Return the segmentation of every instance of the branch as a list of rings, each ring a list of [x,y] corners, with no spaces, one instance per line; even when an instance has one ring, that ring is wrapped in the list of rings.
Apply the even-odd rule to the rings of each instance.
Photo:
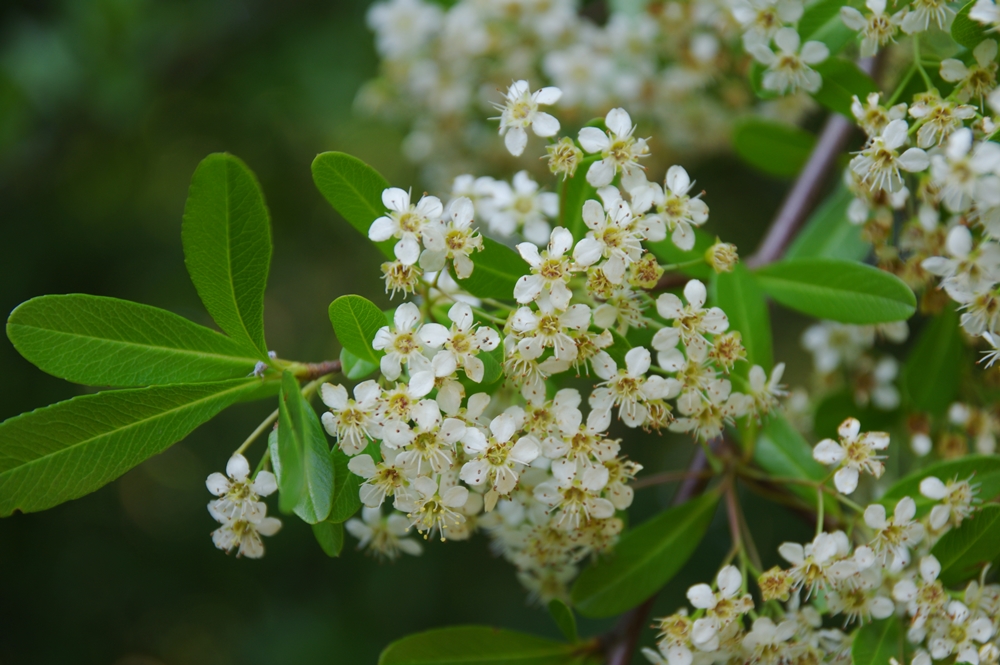
[[[656,598],[656,593],[642,604],[623,614],[614,628],[599,639],[606,657],[606,665],[628,665],[631,661],[645,622]],[[703,476],[707,466],[707,459],[704,451],[700,446],[696,451],[686,473],[686,477],[670,503],[675,506],[679,505],[702,493],[706,487],[710,476]],[[714,450],[722,445],[722,438],[712,440],[708,445]]]
[[[340,360],[331,360],[318,363],[310,363],[304,364],[308,371],[297,378],[305,380],[314,380],[325,375],[339,373],[342,371],[342,364]]]

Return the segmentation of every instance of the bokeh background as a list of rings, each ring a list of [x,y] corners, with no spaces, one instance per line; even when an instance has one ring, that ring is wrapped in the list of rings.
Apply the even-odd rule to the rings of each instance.
[[[352,112],[357,89],[378,69],[371,36],[364,24],[365,0],[5,0],[0,12],[0,311],[40,294],[81,292],[137,300],[212,326],[185,272],[180,241],[180,221],[190,175],[205,154],[225,150],[242,157],[258,175],[272,214],[275,251],[266,303],[267,339],[284,357],[312,361],[336,357],[338,349],[325,312],[338,295],[356,291],[385,306],[374,249],[333,212],[313,186],[308,165],[318,152],[338,149],[362,157],[398,186],[422,186],[398,150],[402,131]],[[204,477],[223,468],[230,452],[274,406],[262,403],[236,406],[174,447],[94,494],[40,514],[19,515],[0,521],[0,663],[188,664],[271,663],[373,663],[386,643],[411,632],[452,623],[484,623],[557,636],[545,609],[530,605],[510,566],[493,556],[482,536],[465,543],[430,543],[424,557],[384,565],[354,550],[350,539],[340,560],[324,556],[306,525],[290,517],[262,561],[238,560],[212,547]],[[750,253],[788,184],[767,180],[722,155],[689,166],[713,209],[709,228]],[[86,392],[34,369],[4,339],[0,344],[0,419]],[[806,527],[778,509],[748,501],[747,511],[767,566],[774,563],[774,542],[808,535]],[[627,442],[627,452],[651,470],[682,467],[693,452],[689,441],[648,437]],[[682,577],[709,580],[729,545],[724,524],[718,522]],[[630,518],[637,523],[668,504],[673,487],[641,489]],[[775,324],[779,359],[800,358],[796,340],[801,320]],[[684,586],[675,582],[659,598],[656,613],[669,613],[682,603]],[[595,634],[611,624],[583,621],[583,634]],[[641,641],[652,646],[652,630]]]

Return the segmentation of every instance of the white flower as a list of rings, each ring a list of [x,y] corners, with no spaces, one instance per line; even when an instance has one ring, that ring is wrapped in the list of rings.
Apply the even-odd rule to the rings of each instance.
[[[399,188],[391,187],[382,192],[382,202],[390,213],[375,220],[369,230],[369,238],[377,242],[384,241],[394,237],[399,239],[394,248],[395,257],[406,266],[414,265],[420,257],[421,242],[430,251],[445,251],[444,240],[439,223],[443,208],[440,200],[433,196],[423,196],[415,206],[410,203],[410,193]]]
[[[321,387],[321,399],[331,410],[322,414],[321,420],[328,433],[338,438],[341,449],[348,455],[355,455],[366,447],[368,438],[378,438],[382,433],[376,415],[382,390],[376,381],[370,380],[358,384],[354,389],[355,399],[350,399],[346,389],[341,385],[325,384]]]
[[[962,481],[952,480],[945,483],[935,476],[927,476],[921,482],[919,488],[921,495],[942,503],[932,508],[929,520],[931,528],[935,531],[941,531],[950,521],[954,527],[960,526],[962,522],[972,514],[974,510],[973,503],[979,501],[975,496],[978,486],[970,483],[971,478]]]
[[[419,0],[392,0],[373,4],[366,15],[368,25],[376,33],[376,45],[379,53],[388,58],[403,58],[417,52],[440,29],[442,13],[440,8],[433,4]]]
[[[905,578],[898,581],[893,588],[893,597],[899,602],[907,604],[907,610],[913,618],[913,623],[911,629],[922,630],[928,618],[943,610],[949,597],[937,579],[942,567],[936,557],[929,555],[921,558],[919,565],[919,579],[916,583],[913,579]]]
[[[990,368],[998,360],[1000,360],[1000,335],[995,335],[990,332],[982,332],[982,338],[985,339],[992,348],[992,350],[983,351],[984,356],[978,361],[979,363],[986,362],[985,367]]]
[[[261,558],[265,552],[260,536],[272,536],[281,528],[281,522],[278,518],[264,516],[267,507],[260,503],[261,509],[260,518],[254,522],[248,520],[231,518],[220,514],[213,514],[213,517],[222,523],[221,527],[212,532],[213,543],[220,549],[229,552],[238,547],[238,556],[245,556],[249,558]]]
[[[777,31],[774,40],[780,52],[776,54],[765,44],[750,44],[748,49],[755,59],[768,67],[761,82],[764,88],[781,94],[790,94],[800,89],[810,92],[817,92],[822,85],[822,77],[810,67],[829,58],[829,48],[820,41],[807,41],[799,52],[801,38],[794,28],[785,27]]]
[[[875,329],[871,326],[862,326],[848,325],[830,321],[824,321],[807,328],[802,337],[803,347],[812,353],[815,367],[819,373],[826,374],[836,369],[842,363],[850,367],[860,357],[864,350],[871,347],[875,341]]]
[[[990,26],[995,30],[1000,28],[1000,7],[992,0],[978,0],[969,13],[970,18],[983,24]]]
[[[359,540],[358,549],[367,549],[378,556],[393,560],[397,558],[401,552],[414,556],[422,554],[422,547],[419,542],[405,537],[409,529],[409,523],[400,513],[392,513],[384,517],[380,509],[366,507],[361,510],[362,519],[352,518],[345,523],[346,531]]]
[[[929,164],[929,158],[921,148],[910,148],[900,155],[898,151],[907,141],[908,126],[905,120],[898,119],[890,122],[879,136],[872,138],[870,145],[851,160],[850,167],[873,192],[881,191],[892,192],[899,191],[903,186],[903,180],[900,174],[900,169],[911,172],[925,171]]]
[[[220,498],[210,503],[210,511],[229,520],[243,520],[257,523],[263,518],[266,512],[266,506],[258,501],[258,497],[266,497],[278,489],[274,474],[268,471],[260,471],[252,482],[248,482],[250,471],[249,464],[244,456],[238,453],[233,455],[227,463],[226,472],[228,478],[217,471],[208,476],[206,484],[209,491]]]
[[[884,471],[883,456],[875,455],[876,451],[885,450],[889,444],[889,435],[883,432],[867,432],[860,435],[860,422],[853,418],[848,418],[838,428],[840,444],[828,438],[821,441],[814,447],[813,458],[825,465],[835,465],[839,467],[834,477],[835,486],[842,494],[850,494],[856,489],[860,473],[865,470],[876,478],[880,477]]]
[[[929,148],[939,144],[955,131],[963,126],[964,121],[974,118],[977,114],[975,107],[963,104],[956,104],[949,100],[942,99],[936,91],[930,91],[916,97],[908,112],[911,117],[923,121],[917,133],[917,143],[920,148]]]
[[[881,134],[887,124],[893,120],[905,118],[908,106],[904,103],[895,105],[887,110],[879,104],[881,93],[873,92],[866,97],[866,103],[863,105],[856,95],[852,97],[851,111],[858,123],[869,137]]]
[[[383,445],[381,449],[383,460],[377,465],[369,454],[357,455],[349,461],[348,468],[352,473],[365,479],[359,490],[359,496],[363,504],[371,508],[379,508],[387,496],[394,496],[394,506],[397,510],[408,511],[412,508],[415,496],[409,486],[409,481],[401,464],[397,464],[397,451],[388,446]]]
[[[500,495],[508,495],[517,484],[521,468],[532,463],[541,451],[541,444],[532,436],[522,437],[512,444],[511,439],[517,430],[517,425],[513,417],[507,414],[502,414],[492,419],[489,430],[492,435],[488,437],[478,428],[469,428],[462,439],[466,450],[473,459],[463,465],[460,474],[461,479],[469,485],[491,484],[493,492]],[[493,507],[488,505],[488,510]]]
[[[409,513],[411,525],[428,538],[436,532],[440,533],[442,541],[446,539],[446,531],[450,528],[454,529],[465,523],[465,516],[459,512],[467,503],[469,496],[468,489],[457,484],[447,488],[442,484],[439,491],[439,482],[425,475],[413,481],[413,486],[420,496],[414,501],[414,507]]]
[[[547,348],[552,348],[555,360],[570,363],[577,359],[579,350],[573,337],[569,336],[568,331],[583,332],[589,327],[591,319],[591,310],[586,304],[576,304],[568,307],[564,312],[548,311],[536,312],[527,307],[520,307],[514,313],[509,326],[522,337],[517,342],[516,348],[525,360],[537,360]]]
[[[856,9],[846,5],[840,8],[841,19],[847,27],[855,31],[861,31],[863,38],[860,51],[862,57],[869,57],[875,54],[879,48],[894,40],[895,33],[897,29],[897,20],[885,14],[886,0],[867,0],[866,5],[872,14],[867,18]]]
[[[637,160],[647,155],[649,150],[645,139],[637,139],[632,136],[635,129],[628,113],[623,108],[614,108],[605,116],[605,124],[609,131],[606,133],[595,127],[585,127],[580,130],[578,137],[581,147],[588,153],[599,153],[602,159],[591,165],[586,176],[587,182],[598,188],[608,185],[620,170],[626,176],[634,170],[641,168]]]
[[[539,246],[549,241],[550,226],[547,218],[555,218],[559,212],[559,198],[555,192],[540,192],[538,183],[531,179],[526,171],[520,171],[513,176],[512,184],[502,181],[494,181],[490,198],[483,201],[483,213],[491,232],[503,237],[510,237],[519,229],[526,239]]]
[[[504,104],[496,106],[501,111],[499,132],[504,138],[507,149],[513,156],[521,156],[527,143],[527,131],[529,127],[538,137],[552,137],[559,132],[560,126],[558,120],[548,113],[539,111],[539,106],[555,104],[562,95],[561,89],[554,87],[546,87],[531,93],[527,80],[517,80],[509,87]]]
[[[453,462],[455,446],[465,433],[467,429],[463,421],[456,418],[449,418],[442,420],[440,408],[434,400],[422,400],[413,411],[412,418],[416,424],[412,427],[403,421],[389,421],[384,424],[384,445],[395,449],[406,448],[395,457],[395,464],[404,468],[414,475],[425,475],[429,469],[436,473],[443,473],[449,469]]]
[[[694,247],[695,235],[692,227],[700,226],[707,221],[709,213],[708,206],[700,199],[701,193],[691,198],[688,193],[694,185],[685,169],[676,165],[668,169],[663,189],[653,182],[630,191],[636,211],[646,209],[640,199],[644,196],[651,196],[651,205],[655,206],[656,214],[647,214],[644,218],[647,224],[652,219],[662,220],[666,230],[671,232],[671,239],[678,248],[687,251]]]
[[[785,363],[780,363],[773,368],[771,378],[767,378],[765,370],[760,365],[754,365],[749,372],[750,396],[753,400],[758,417],[766,414],[778,407],[780,398],[789,394],[780,383],[785,367]]]
[[[996,74],[998,66],[995,61],[998,51],[997,41],[988,39],[979,43],[973,51],[976,63],[969,67],[959,60],[955,59],[946,59],[941,62],[940,75],[945,81],[956,84],[953,94],[961,103],[973,98],[981,101],[996,88]]]
[[[623,283],[627,268],[642,258],[642,234],[634,228],[631,207],[623,200],[619,199],[609,204],[609,211],[595,200],[589,200],[584,203],[582,217],[589,230],[586,237],[576,244],[573,254],[574,259],[581,267],[588,267],[595,264],[602,258],[608,259],[600,267],[608,281],[616,285]]]
[[[908,560],[908,550],[923,540],[925,533],[923,525],[914,521],[916,506],[912,497],[904,497],[895,506],[892,519],[887,519],[885,507],[880,504],[870,504],[864,512],[865,523],[877,532],[871,544],[875,552],[881,555],[887,563],[891,562],[890,555],[897,560]]]
[[[1000,169],[1000,145],[990,142],[981,142],[973,148],[973,134],[969,128],[961,128],[950,134],[944,154],[935,154],[931,159],[931,179],[941,190],[941,200],[952,212],[964,212],[975,202],[984,207],[1000,206],[1000,177],[994,174]]]
[[[948,233],[945,249],[952,258],[933,256],[923,260],[921,266],[929,272],[942,278],[941,285],[951,298],[961,303],[968,303],[974,300],[976,295],[992,288],[1000,279],[1000,244],[989,242],[981,242],[976,248],[970,229],[961,225],[956,225]]]
[[[423,345],[417,334],[417,325],[423,318],[419,308],[412,303],[402,303],[395,311],[393,317],[393,327],[383,326],[377,332],[371,344],[375,350],[384,351],[385,355],[380,360],[380,369],[385,378],[391,381],[397,380],[401,374],[403,362],[407,364],[410,375],[430,370],[430,362],[423,352]]]
[[[571,233],[563,227],[557,227],[552,230],[547,250],[539,253],[537,246],[531,243],[519,243],[516,248],[522,257],[531,267],[531,274],[520,277],[515,285],[514,296],[518,303],[526,304],[536,300],[544,293],[554,308],[561,311],[568,307],[572,294],[567,285],[574,269],[569,256],[564,256],[573,246],[573,238]]]
[[[420,340],[432,349],[440,349],[430,363],[436,377],[451,376],[461,366],[469,379],[477,383],[482,382],[484,375],[484,363],[476,355],[482,351],[489,352],[498,347],[500,341],[498,333],[491,328],[484,326],[476,326],[472,309],[467,303],[457,302],[449,309],[448,316],[453,323],[450,329],[436,323],[425,324],[420,331]]]
[[[474,264],[471,258],[472,253],[482,250],[483,244],[482,238],[472,226],[475,208],[471,200],[464,196],[450,201],[443,214],[450,219],[444,229],[444,251],[435,252],[425,251],[421,258],[421,265],[427,270],[437,271],[443,269],[446,258],[452,260],[458,279],[467,279],[474,271]]]
[[[702,651],[715,651],[720,647],[719,633],[730,623],[749,610],[753,609],[753,602],[749,595],[739,596],[742,586],[742,576],[737,568],[731,565],[723,568],[718,574],[716,580],[718,592],[713,592],[707,584],[696,584],[688,589],[687,598],[695,608],[707,611],[704,617],[695,621],[692,627],[691,641]]]
[[[743,648],[752,654],[755,662],[765,658],[772,659],[766,662],[785,662],[785,658],[781,656],[786,646],[786,642],[793,637],[798,630],[797,622],[790,620],[786,620],[776,625],[769,617],[761,617],[754,620],[751,631],[744,636],[742,642]]]
[[[626,368],[618,369],[617,364],[606,352],[601,351],[596,354],[593,361],[595,373],[604,380],[595,388],[588,401],[593,409],[608,412],[615,406],[619,405],[619,417],[628,427],[638,427],[644,424],[649,414],[647,402],[652,400],[673,398],[680,393],[681,383],[675,379],[668,379],[658,376],[645,377],[651,365],[651,354],[645,347],[636,347],[629,350],[625,357]]]
[[[684,289],[684,296],[688,303],[686,307],[678,296],[670,293],[661,294],[656,301],[657,313],[667,321],[673,321],[673,326],[661,328],[654,336],[652,342],[653,348],[660,352],[659,364],[665,367],[664,353],[675,351],[679,340],[690,349],[697,349],[698,355],[707,350],[709,345],[705,334],[722,334],[729,328],[729,322],[725,313],[719,307],[704,308],[707,298],[707,290],[703,282],[695,279],[687,282]]]
[[[795,24],[801,17],[804,10],[802,2],[795,0],[738,0],[732,4],[731,9],[733,16],[740,24],[744,32],[744,43],[765,43],[774,36],[783,24]]]
[[[956,654],[955,662],[978,665],[979,661],[978,647],[974,643],[984,643],[994,634],[995,628],[988,617],[975,618],[967,606],[956,599],[947,604],[946,619],[932,630],[928,643],[931,655],[937,661]]]
[[[904,33],[911,34],[927,31],[932,22],[944,31],[948,31],[955,16],[955,11],[948,6],[943,0],[914,0],[903,13],[900,26]]]

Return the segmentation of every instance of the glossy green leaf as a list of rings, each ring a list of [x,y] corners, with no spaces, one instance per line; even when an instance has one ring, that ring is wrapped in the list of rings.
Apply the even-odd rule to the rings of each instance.
[[[806,4],[804,12],[798,23],[797,30],[802,37],[802,42],[813,41],[819,41],[827,45],[832,56],[839,52],[854,39],[856,33],[848,28],[843,22],[840,16],[840,7],[851,4],[842,0],[815,0]]]
[[[933,506],[939,503],[920,494],[919,487],[921,480],[932,475],[944,482],[955,480],[961,481],[968,480],[977,489],[976,497],[986,503],[1000,496],[1000,457],[991,455],[971,455],[959,459],[939,461],[908,475],[893,484],[878,501],[889,508],[904,497],[909,496],[915,500],[918,516],[922,516],[930,511]]]
[[[362,481],[360,477],[352,473],[348,468],[349,458],[336,444],[331,451],[331,464],[334,476],[334,482],[330,512],[325,521],[336,523],[344,522],[354,516],[360,508],[359,488]]]
[[[340,359],[342,366],[342,372],[345,377],[351,380],[357,380],[365,378],[376,372],[379,368],[378,364],[360,358],[345,348],[343,348],[340,355]]]
[[[797,127],[758,117],[748,117],[738,122],[733,131],[733,144],[737,155],[752,166],[770,175],[783,178],[789,178],[797,175],[808,159],[816,140],[812,134]]]
[[[457,280],[464,290],[477,297],[504,300],[512,300],[514,287],[518,279],[530,271],[529,265],[513,250],[489,238],[483,237],[483,251],[475,252],[471,257],[475,266],[470,278]]]
[[[902,651],[902,637],[899,618],[894,616],[886,619],[876,620],[860,627],[857,631],[851,647],[851,660],[853,665],[889,665],[892,658],[899,662],[904,662]]]
[[[914,293],[899,278],[871,266],[837,259],[794,259],[771,264],[756,271],[758,282],[766,293],[785,306],[814,317],[855,324],[869,324],[905,320],[913,314],[916,308]]]
[[[13,311],[7,323],[7,335],[20,353],[39,368],[55,376],[78,383],[103,386],[140,386],[158,384],[204,382],[246,377],[252,372],[258,360],[230,338],[162,309],[118,299],[78,294],[42,296],[25,302]]]
[[[315,538],[326,555],[335,559],[340,556],[344,543],[344,526],[340,523],[334,523],[330,521],[324,521],[312,525],[312,530]]]
[[[329,307],[329,316],[338,339],[343,347],[360,359],[377,366],[383,353],[374,349],[372,343],[378,330],[386,325],[385,315],[374,303],[358,295],[345,295],[336,299]]]
[[[745,376],[750,366],[759,365],[769,373],[774,364],[770,318],[764,294],[756,282],[754,275],[745,269],[742,264],[737,264],[732,272],[719,274],[716,279],[715,291],[717,304],[728,316],[730,329],[740,332],[743,345],[747,352],[747,362],[738,364],[737,369]]]
[[[378,665],[562,665],[585,662],[575,653],[579,647],[522,633],[482,626],[452,626],[409,635],[389,645],[382,653]]]
[[[30,512],[40,511],[89,493],[112,481],[148,458],[164,450],[230,405],[238,401],[273,393],[277,383],[252,378],[199,384],[162,386],[102,392],[78,397],[14,417],[0,424],[0,517],[17,511]]]
[[[578,242],[585,237],[588,230],[582,218],[583,205],[588,199],[600,200],[595,188],[586,181],[586,174],[590,167],[597,159],[599,155],[593,155],[582,159],[573,177],[563,181],[561,185],[562,190],[560,204],[560,225],[567,229],[572,233],[574,241]]]
[[[708,264],[704,262],[705,253],[715,242],[715,238],[699,228],[694,228],[695,238],[695,246],[690,250],[681,250],[675,245],[669,236],[661,241],[645,243],[647,248],[658,259],[661,264],[677,265],[694,261],[703,261],[694,265],[683,268],[681,272],[691,277],[706,281],[710,279],[715,273]]]
[[[557,599],[552,599],[548,604],[548,611],[562,634],[565,638],[571,642],[575,642],[579,641],[576,618],[571,608],[561,600]]]
[[[266,361],[268,349],[264,337],[263,304],[272,249],[269,215],[256,178],[243,162],[230,154],[216,153],[203,159],[193,175],[183,217],[182,239],[187,269],[202,301],[218,326],[237,342],[256,352],[257,357]]]
[[[483,363],[484,367],[484,372],[483,377],[480,383],[483,386],[489,386],[503,377],[503,370],[502,366],[503,356],[503,349],[502,345],[492,351],[479,353],[477,356]]]
[[[811,96],[825,107],[855,121],[851,112],[851,106],[853,95],[863,100],[870,93],[879,91],[877,84],[853,62],[839,58],[832,57],[813,67],[822,76],[823,82],[821,88]]]
[[[573,586],[571,594],[574,606],[581,614],[591,617],[604,617],[617,615],[639,604],[654,594],[675,575],[688,560],[702,539],[713,516],[718,496],[712,492],[665,511],[622,535],[613,553],[593,566],[583,570]]]
[[[796,478],[806,480],[821,480],[828,475],[828,470],[812,457],[812,447],[792,425],[782,416],[775,414],[760,430],[754,450],[754,461],[763,469],[775,477]],[[808,485],[788,484],[787,489],[801,498],[810,505],[816,506],[817,491]],[[824,505],[831,511],[835,510],[835,502],[832,497],[824,496]]]
[[[828,258],[861,261],[871,252],[871,244],[862,238],[862,226],[851,223],[847,215],[848,206],[854,197],[846,187],[839,185],[836,189],[816,210],[785,252],[784,259]]]
[[[334,487],[334,471],[324,429],[318,417],[306,399],[302,396],[298,382],[292,373],[286,370],[282,377],[277,436],[278,461],[274,468],[280,491],[278,500],[282,510],[291,510],[302,519],[312,525],[326,519],[331,510]]]
[[[991,504],[985,506],[971,517],[966,519],[960,527],[944,534],[932,549],[932,554],[938,559],[942,568],[938,578],[947,586],[957,585],[979,576],[983,566],[996,560],[1000,553],[1000,505]]]
[[[987,33],[988,27],[976,21],[972,20],[969,16],[971,10],[975,5],[977,0],[970,0],[957,14],[954,19],[951,26],[951,37],[959,44],[970,50],[974,50],[977,45],[990,35]]]
[[[318,189],[337,212],[367,239],[370,227],[375,220],[386,213],[386,209],[382,202],[382,192],[390,186],[387,180],[374,169],[356,157],[340,152],[326,152],[317,156],[312,164],[313,179]],[[388,240],[374,243],[384,255],[390,259],[394,258],[394,241]]]
[[[928,322],[910,352],[903,371],[903,384],[913,406],[936,415],[943,415],[953,401],[959,387],[963,366],[962,359],[964,345],[961,336],[958,313],[949,305],[943,311]]]

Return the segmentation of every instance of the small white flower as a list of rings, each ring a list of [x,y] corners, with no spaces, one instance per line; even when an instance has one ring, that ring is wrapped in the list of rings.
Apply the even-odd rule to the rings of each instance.
[[[628,267],[641,259],[643,251],[642,244],[643,234],[634,226],[632,211],[628,203],[620,199],[608,202],[608,210],[595,200],[589,200],[584,203],[582,217],[589,230],[586,237],[576,244],[573,254],[574,259],[581,267],[588,267],[595,264],[603,258],[607,259],[600,267],[608,281],[615,285],[622,284]]]
[[[840,444],[828,438],[821,441],[814,447],[813,457],[822,464],[839,467],[834,477],[835,486],[842,494],[850,494],[856,489],[861,471],[866,471],[876,478],[880,478],[884,470],[884,465],[881,461],[885,457],[877,455],[876,451],[885,450],[889,444],[889,434],[882,432],[868,432],[860,434],[860,422],[853,418],[848,418],[838,428]]]
[[[625,356],[626,368],[618,369],[617,364],[606,352],[601,351],[596,354],[593,361],[595,373],[604,380],[593,391],[589,400],[590,406],[596,410],[610,412],[615,406],[619,406],[619,417],[628,427],[639,427],[644,424],[649,414],[647,403],[652,400],[673,398],[680,393],[681,383],[676,379],[657,376],[645,377],[651,365],[651,355],[645,347],[634,347]]]
[[[519,230],[525,238],[536,245],[544,245],[549,239],[550,225],[548,220],[557,216],[559,212],[559,198],[556,193],[540,191],[538,183],[533,180],[525,170],[515,174],[510,184],[502,180],[494,181],[491,188],[491,196],[482,202],[483,216],[487,222],[490,232],[503,237],[509,237]]]
[[[395,560],[401,552],[417,557],[423,552],[420,542],[405,537],[410,527],[409,522],[401,515],[395,512],[384,517],[380,509],[366,507],[361,510],[362,519],[352,518],[345,523],[346,531],[359,540],[358,549],[366,549],[379,557]]]
[[[436,377],[447,377],[455,373],[460,366],[471,380],[479,384],[484,378],[484,363],[476,356],[483,351],[489,352],[496,349],[500,341],[498,332],[486,326],[476,326],[472,309],[467,303],[457,302],[449,309],[448,316],[453,323],[450,329],[436,323],[425,324],[420,331],[421,341],[432,349],[440,349],[430,363]]]
[[[423,317],[418,307],[412,303],[402,303],[395,311],[393,317],[393,327],[383,326],[377,332],[372,343],[373,349],[385,352],[380,361],[380,369],[385,378],[391,381],[397,380],[401,374],[403,362],[407,364],[410,375],[430,370],[430,361],[423,353],[424,347],[417,334],[417,325],[422,321]]]
[[[885,14],[886,0],[867,0],[866,6],[872,12],[870,16],[866,17],[854,8],[846,5],[840,8],[841,19],[847,27],[855,31],[860,31],[863,36],[860,52],[863,58],[873,56],[879,48],[893,41],[897,28],[897,20]]]
[[[731,11],[734,17],[740,24],[744,32],[744,43],[765,43],[773,37],[783,24],[794,24],[800,19],[804,11],[803,3],[796,0],[738,0],[732,4]]]
[[[701,281],[695,279],[687,282],[684,289],[684,296],[688,304],[684,305],[679,297],[670,293],[661,294],[656,301],[657,312],[664,320],[673,321],[673,326],[661,328],[652,339],[652,347],[660,353],[659,364],[664,367],[670,364],[663,354],[677,354],[678,342],[682,342],[688,349],[697,348],[699,354],[708,349],[709,343],[705,335],[710,334],[715,335],[723,333],[729,328],[729,322],[725,313],[718,307],[704,308],[707,298],[707,289]]]
[[[970,483],[971,478],[961,481],[951,480],[946,483],[933,476],[928,476],[921,481],[919,488],[921,495],[942,503],[932,508],[929,519],[932,530],[941,531],[949,522],[956,528],[975,511],[973,504],[979,501],[975,496],[978,486]]]
[[[566,253],[573,247],[573,238],[571,233],[563,227],[557,227],[552,230],[547,249],[540,253],[533,243],[522,243],[517,245],[517,249],[522,257],[531,267],[531,274],[520,277],[515,285],[514,296],[518,303],[526,304],[536,300],[545,294],[554,308],[561,311],[568,307],[572,294],[567,284],[575,269]]]
[[[701,194],[694,196],[687,195],[694,185],[684,167],[675,165],[668,169],[663,188],[653,182],[629,191],[633,198],[633,207],[636,211],[649,209],[643,203],[643,198],[648,196],[650,205],[655,207],[655,213],[645,215],[644,219],[647,224],[654,219],[662,222],[671,235],[672,242],[680,249],[688,251],[694,247],[695,237],[693,227],[699,227],[707,221],[709,213],[708,205],[700,198]],[[657,240],[651,236],[647,239]]]
[[[549,105],[557,103],[562,95],[561,89],[554,87],[546,87],[531,93],[527,80],[519,80],[512,83],[507,92],[505,102],[497,107],[501,112],[499,133],[504,137],[506,149],[514,156],[521,156],[527,143],[527,131],[529,127],[538,137],[552,137],[559,132],[560,126],[558,120],[551,115],[539,110],[539,105]]]
[[[925,537],[925,530],[922,524],[914,521],[916,506],[912,497],[905,497],[896,504],[892,518],[887,520],[885,507],[880,504],[870,504],[864,512],[865,523],[877,532],[871,544],[875,552],[881,555],[887,563],[891,563],[890,555],[897,560],[908,560],[908,550],[919,543]]]
[[[649,150],[645,139],[633,137],[634,127],[628,112],[621,108],[614,108],[605,116],[605,124],[609,131],[606,133],[595,127],[585,127],[580,130],[578,138],[581,146],[587,153],[599,153],[602,159],[591,165],[586,176],[587,182],[598,188],[609,185],[619,171],[628,176],[632,171],[642,168],[637,160],[648,155]]]
[[[212,532],[213,543],[220,549],[229,552],[238,547],[238,556],[244,556],[250,558],[261,558],[265,552],[260,536],[272,536],[281,528],[281,521],[277,518],[263,516],[266,511],[264,504],[259,504],[263,506],[260,519],[255,522],[212,514],[216,519],[222,523],[221,527]]]
[[[1000,359],[1000,335],[996,335],[990,332],[983,332],[982,337],[992,348],[992,350],[983,351],[983,357],[977,362],[981,363],[986,362],[985,367],[989,368]]]
[[[413,486],[420,496],[415,500],[413,509],[409,512],[410,524],[427,538],[436,532],[440,533],[442,541],[446,539],[446,533],[449,528],[457,528],[465,523],[465,516],[459,511],[467,504],[469,493],[465,487],[458,485],[446,487],[430,477],[423,476],[413,481]]]
[[[822,77],[809,66],[822,62],[829,57],[829,48],[821,42],[815,41],[806,42],[799,51],[801,39],[795,28],[784,27],[777,31],[774,40],[779,49],[777,55],[765,44],[760,43],[749,45],[748,49],[755,59],[768,67],[761,82],[764,88],[781,94],[790,94],[800,89],[809,92],[817,92],[822,85]]]
[[[435,196],[423,196],[415,206],[411,204],[410,192],[394,187],[382,191],[382,202],[390,213],[375,220],[369,230],[369,238],[377,242],[388,240],[394,237],[399,239],[394,248],[395,257],[404,265],[409,266],[415,265],[420,257],[421,243],[430,251],[445,251],[444,241],[439,222],[443,209],[441,201]]]
[[[980,23],[990,26],[994,30],[1000,29],[1000,7],[992,0],[978,0],[969,13],[970,18]]]
[[[903,13],[900,25],[903,32],[907,34],[913,34],[926,31],[930,28],[932,22],[940,29],[948,31],[955,16],[955,11],[948,6],[943,0],[914,0]]]
[[[330,410],[322,414],[321,421],[329,434],[338,438],[341,449],[348,455],[355,455],[366,447],[368,438],[378,438],[382,432],[376,415],[379,405],[379,400],[382,390],[374,379],[357,384],[354,389],[355,399],[350,399],[346,389],[341,385],[325,384],[321,387],[321,399]]]
[[[984,98],[996,88],[996,74],[998,67],[996,60],[998,49],[997,42],[991,38],[979,43],[973,51],[975,62],[971,67],[956,59],[946,59],[941,62],[940,75],[945,81],[956,84],[953,94],[961,103],[975,98],[982,104]]]
[[[488,482],[492,487],[492,491],[499,495],[508,495],[516,487],[521,469],[535,460],[541,452],[541,444],[532,436],[522,437],[512,444],[511,440],[517,430],[516,421],[508,414],[502,414],[491,421],[489,429],[491,437],[476,428],[469,428],[462,439],[466,450],[473,459],[463,464],[460,474],[461,479],[469,485],[481,485]]]
[[[903,186],[903,180],[900,174],[900,169],[911,172],[925,171],[929,164],[929,158],[921,148],[909,148],[900,155],[898,151],[907,141],[908,126],[905,120],[899,119],[890,122],[879,136],[873,138],[868,146],[851,160],[850,167],[873,192],[879,191],[894,192],[899,191]]]
[[[263,503],[258,502],[258,497],[266,497],[278,489],[274,474],[268,471],[260,471],[252,482],[248,482],[251,469],[245,457],[238,453],[233,455],[227,463],[226,471],[227,477],[217,472],[210,474],[205,482],[209,491],[220,498],[210,504],[213,515],[219,515],[231,520],[242,520],[257,522],[263,519],[266,509]]]

